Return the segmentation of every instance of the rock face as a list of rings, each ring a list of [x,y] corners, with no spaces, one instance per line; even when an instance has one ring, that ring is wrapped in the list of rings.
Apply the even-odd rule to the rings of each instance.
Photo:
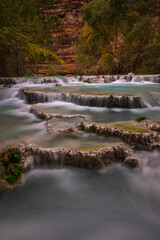
[[[30,90],[25,88],[20,90],[20,96],[24,99],[29,103],[38,103],[51,102],[55,100],[70,102],[80,105],[85,106],[96,107],[117,108],[143,108],[150,107],[148,106],[150,105],[143,101],[140,97],[136,96],[112,96],[114,95],[107,96],[103,95],[97,96],[93,95],[82,95],[71,93],[47,93],[43,92],[33,91]]]
[[[51,42],[52,40],[52,50],[62,59],[67,63],[66,67],[64,71],[64,73],[68,74],[72,74],[76,68],[75,57],[74,49],[76,44],[78,43],[83,25],[82,15],[81,12],[81,7],[89,0],[54,0],[53,3],[53,8],[45,11],[50,15],[53,16],[57,16],[60,18],[61,22],[61,31],[53,32]]]
[[[133,168],[138,166],[138,160],[133,157],[131,151],[123,145],[119,145],[119,146],[108,147],[91,152],[79,151],[68,149],[63,148],[53,149],[40,148],[35,146],[29,146],[28,149],[33,157],[33,167],[44,165],[48,166],[49,165],[53,167],[72,166],[89,169],[102,169],[114,163],[121,163]]]

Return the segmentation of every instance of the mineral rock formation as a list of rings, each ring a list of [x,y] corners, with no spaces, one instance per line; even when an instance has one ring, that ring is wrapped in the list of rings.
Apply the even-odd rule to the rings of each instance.
[[[128,166],[133,168],[138,166],[138,160],[134,158],[131,151],[123,145],[116,146],[100,149],[96,151],[91,152],[79,151],[69,149],[69,150],[64,148],[52,149],[41,148],[34,146],[30,145],[28,149],[33,157],[33,165],[34,167],[42,165],[50,165],[53,167],[60,167],[64,165],[69,166],[73,166],[81,168],[92,169],[102,169],[114,163],[122,163]]]
[[[145,108],[150,106],[149,104],[143,101],[140,97],[136,96],[122,96],[104,95],[100,96],[96,95],[81,95],[73,93],[63,93],[45,92],[33,91],[26,88],[20,90],[20,96],[25,99],[28,103],[38,103],[51,102],[55,100],[70,102],[80,105],[84,106],[97,107],[118,108]]]
[[[107,136],[118,137],[122,139],[123,141],[127,143],[135,149],[138,150],[151,150],[160,142],[159,135],[157,132],[139,133],[135,133],[131,132],[116,128],[107,127],[103,127],[99,126],[96,124],[88,124],[84,122],[82,122],[79,126],[80,130],[82,130],[88,132],[92,132],[101,135]]]
[[[57,119],[55,118],[67,120],[72,119],[80,119],[80,121],[82,121],[86,120],[86,117],[83,115],[68,115],[64,114],[52,113],[45,113],[41,111],[37,108],[33,106],[33,107],[30,108],[30,112],[34,114],[37,118],[44,120]]]

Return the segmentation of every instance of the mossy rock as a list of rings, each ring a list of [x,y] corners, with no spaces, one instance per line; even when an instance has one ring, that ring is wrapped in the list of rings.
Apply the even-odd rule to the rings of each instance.
[[[92,82],[89,80],[85,80],[82,82],[91,84]]]
[[[10,189],[17,185],[20,181],[22,176],[22,174],[24,171],[23,165],[21,161],[21,151],[17,148],[7,148],[0,153],[0,192]]]
[[[106,145],[90,145],[88,146],[81,146],[77,148],[76,149],[76,150],[81,151],[89,152],[98,151],[98,150],[106,147]]]
[[[115,128],[130,132],[135,133],[145,133],[149,131],[145,128],[146,127],[140,125],[137,121],[127,121],[123,122],[117,122],[110,124],[100,124],[101,126]]]

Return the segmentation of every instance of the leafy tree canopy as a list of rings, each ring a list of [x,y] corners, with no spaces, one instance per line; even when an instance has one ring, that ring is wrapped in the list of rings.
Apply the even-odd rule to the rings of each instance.
[[[44,13],[42,7],[45,1],[45,5],[49,7],[51,4],[50,0],[1,0],[0,3],[0,76],[19,76],[25,74],[25,69],[26,63],[37,63],[42,60],[51,60],[59,64],[63,63],[59,58],[45,47],[49,45],[50,32],[60,25],[60,22],[58,18],[51,19]]]
[[[143,71],[154,72],[158,71],[160,67],[159,62],[160,45],[159,44],[160,35],[159,30],[159,19],[155,22],[156,17],[154,14],[154,10],[157,6],[154,0],[143,0],[139,1],[131,0],[93,0],[83,6],[83,17],[85,22],[80,43],[77,48],[80,63],[84,69],[94,65],[97,72],[104,73],[108,72],[115,73],[122,73],[132,71]]]

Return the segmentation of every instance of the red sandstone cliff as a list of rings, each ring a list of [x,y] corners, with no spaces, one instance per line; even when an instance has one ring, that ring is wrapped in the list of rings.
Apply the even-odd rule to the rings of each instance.
[[[55,15],[59,16],[61,20],[62,30],[62,31],[53,32],[52,35],[52,50],[62,59],[66,62],[66,66],[64,70],[64,73],[69,74],[73,73],[76,68],[75,57],[74,49],[76,44],[78,43],[83,25],[82,15],[81,12],[81,7],[89,0],[55,0],[53,5],[53,9],[47,10],[46,10],[48,14]]]
[[[53,4],[52,5],[49,9],[47,7],[45,10],[45,3],[43,7],[45,11],[45,12],[51,16],[58,16],[61,20],[61,31],[55,31],[55,29],[52,33],[51,42],[52,42],[51,46],[51,50],[59,56],[66,64],[66,66],[62,69],[57,69],[57,73],[72,74],[73,74],[76,69],[77,68],[75,59],[76,59],[75,51],[75,47],[80,39],[82,27],[83,27],[83,22],[82,18],[81,7],[87,2],[91,0],[53,0]],[[154,8],[153,11],[155,16],[154,21],[156,24],[159,20],[159,16],[160,12],[159,13],[160,5],[160,0],[155,0],[157,8]],[[47,64],[43,64],[34,72],[37,73],[44,74],[46,73],[44,69],[43,70],[43,66],[47,66]]]

